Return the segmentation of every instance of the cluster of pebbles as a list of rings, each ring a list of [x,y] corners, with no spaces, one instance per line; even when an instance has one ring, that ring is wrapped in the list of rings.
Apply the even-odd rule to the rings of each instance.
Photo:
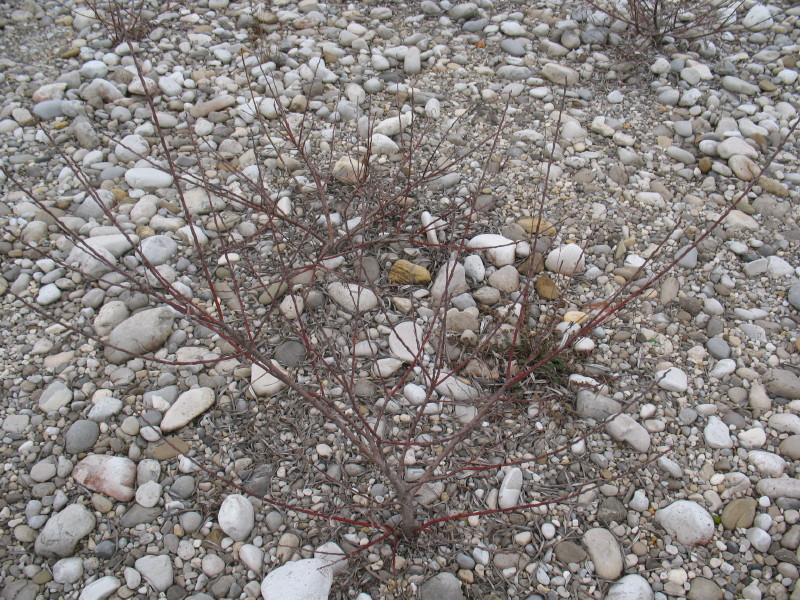
[[[135,43],[120,42],[87,8],[67,2],[26,0],[0,6],[0,144],[2,148],[2,344],[0,589],[3,599],[104,598],[424,598],[779,599],[800,599],[800,481],[795,476],[800,453],[800,157],[792,127],[799,115],[800,7],[744,1],[727,31],[705,41],[666,40],[662,48],[634,50],[625,27],[581,2],[427,1],[404,4],[205,0],[141,12]],[[296,340],[298,319],[319,327],[321,361],[338,353],[354,363],[354,390],[401,432],[419,412],[427,435],[442,437],[473,419],[478,399],[502,381],[504,364],[474,358],[459,375],[425,385],[424,368],[455,363],[489,331],[505,334],[509,316],[530,310],[530,335],[556,315],[556,333],[568,335],[622,285],[634,291],[675,258],[674,268],[621,313],[578,340],[563,384],[569,411],[537,404],[501,411],[463,442],[488,461],[513,464],[424,484],[416,502],[430,517],[562,500],[507,513],[466,517],[434,531],[422,544],[371,543],[381,532],[362,523],[392,500],[392,490],[331,423],[299,401],[279,379],[231,353],[231,344],[142,290],[130,290],[109,264],[138,275],[151,265],[145,284],[213,304],[197,246],[213,258],[211,282],[228,315],[250,310],[264,322],[266,356],[308,388],[338,397],[343,392],[304,369],[313,348]],[[347,196],[365,166],[356,158],[367,134],[376,169],[401,166],[410,128],[420,123],[432,150],[451,148],[465,157],[396,207],[407,235],[354,262],[352,254],[331,257],[288,282],[260,274],[251,298],[236,295],[233,284],[254,250],[267,274],[287,253],[306,258],[308,237],[271,237],[258,246],[220,254],[220,240],[245,241],[273,224],[229,199],[246,197],[254,174],[265,171],[275,183],[273,215],[334,230],[357,242],[375,240],[341,198],[327,215],[306,199],[315,182],[297,147],[265,140],[262,124],[311,125],[309,142],[333,155],[331,193]],[[413,445],[403,458],[407,475],[424,471],[431,449]],[[355,143],[347,154],[331,143],[339,134]],[[536,459],[551,446],[566,449],[551,459]],[[289,506],[272,506],[258,495],[278,498]],[[384,387],[406,377],[391,398]],[[357,523],[332,522],[323,515],[340,515]],[[499,137],[485,136],[502,121]]]

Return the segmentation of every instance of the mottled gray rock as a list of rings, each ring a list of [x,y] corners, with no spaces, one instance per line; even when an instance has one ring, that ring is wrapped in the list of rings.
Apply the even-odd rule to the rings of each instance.
[[[769,393],[774,395],[783,397],[791,400],[800,399],[800,376],[791,371],[784,369],[774,368],[767,371],[763,379],[763,383]]]
[[[164,592],[172,585],[174,576],[172,561],[169,555],[161,554],[163,555],[149,555],[141,557],[135,561],[135,568],[150,585],[157,591]]]
[[[686,500],[679,500],[656,512],[656,520],[675,540],[686,546],[703,545],[709,543],[714,534],[715,526],[713,519],[706,509],[695,502]]]
[[[612,532],[604,528],[595,527],[587,531],[583,537],[583,543],[595,567],[595,572],[598,576],[609,579],[616,579],[622,573],[624,566],[624,558],[617,539]]]
[[[286,600],[290,599],[303,600],[327,600],[333,578],[333,572],[328,562],[320,559],[303,559],[294,562],[290,562],[271,571],[264,579],[261,585],[261,593],[264,600]]]
[[[78,504],[72,504],[50,517],[35,542],[35,554],[46,557],[67,557],[72,556],[79,541],[93,531],[95,527],[95,518],[92,513],[83,506]]]
[[[157,350],[165,343],[172,331],[175,314],[169,307],[159,307],[140,312],[135,314],[116,326],[109,336],[108,345],[105,349],[105,356],[112,364],[120,364],[135,355],[144,354]]]
[[[649,583],[643,576],[632,574],[621,578],[610,587],[605,597],[605,600],[653,600],[654,593]]]
[[[65,441],[65,449],[68,454],[76,454],[90,450],[98,440],[100,432],[99,424],[94,421],[85,419],[81,419],[74,422],[67,431],[64,437]]]
[[[421,600],[464,600],[464,596],[461,590],[462,583],[453,573],[443,572],[429,579],[420,586],[420,596]]]
[[[232,494],[225,499],[220,507],[218,515],[218,521],[221,529],[230,537],[236,541],[243,541],[249,536],[254,526],[255,515],[253,506],[247,498],[247,497],[240,494]]]

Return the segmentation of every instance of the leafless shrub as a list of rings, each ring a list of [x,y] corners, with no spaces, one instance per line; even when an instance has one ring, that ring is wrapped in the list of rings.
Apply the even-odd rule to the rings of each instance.
[[[150,261],[140,239],[153,234],[130,220],[95,187],[82,167],[62,153],[78,185],[131,247],[124,262],[97,248],[42,196],[26,188],[12,168],[3,171],[54,224],[67,243],[58,247],[27,245],[13,225],[4,234],[31,257],[48,257],[80,279],[83,287],[101,286],[146,296],[152,306],[167,306],[187,322],[214,332],[213,347],[186,361],[162,351],[148,354],[98,335],[74,322],[63,325],[124,356],[185,367],[221,365],[233,359],[253,368],[250,381],[239,381],[225,393],[258,399],[257,412],[274,423],[291,423],[293,431],[274,445],[302,454],[303,482],[336,490],[331,504],[303,503],[287,488],[261,498],[271,504],[320,519],[375,532],[367,548],[387,539],[406,542],[427,534],[455,539],[464,519],[543,507],[575,498],[600,481],[589,469],[577,475],[559,460],[575,444],[600,432],[606,423],[566,423],[569,403],[563,368],[574,352],[588,352],[591,332],[649,294],[677,262],[706,238],[758,181],[758,177],[680,256],[665,260],[667,239],[623,286],[603,301],[569,313],[566,301],[542,299],[533,288],[540,261],[558,241],[558,223],[546,223],[549,169],[530,212],[525,239],[476,238],[491,233],[480,218],[488,200],[481,191],[493,171],[502,169],[505,144],[502,126],[490,128],[468,111],[442,131],[429,124],[408,89],[398,96],[398,109],[348,122],[331,122],[305,111],[301,102],[287,109],[269,74],[243,57],[244,67],[256,80],[249,103],[237,109],[249,127],[252,156],[215,151],[200,137],[186,151],[173,149],[158,121],[153,96],[147,96],[160,146],[139,159],[169,175],[185,245],[190,248],[194,274],[189,279]],[[451,300],[463,291],[463,258],[486,251],[497,266],[529,263],[517,294],[484,309],[489,316],[473,326],[453,325],[466,311],[451,311]],[[539,463],[564,470],[568,484],[556,489],[534,488],[512,505],[489,506],[472,493],[469,478],[501,468]],[[469,192],[444,202],[431,191],[445,177],[471,170]],[[290,367],[274,361],[275,345],[287,339],[295,341],[302,359]],[[235,489],[248,487],[200,460],[197,464]],[[464,147],[450,142],[466,126],[479,142]],[[325,470],[333,464],[358,465],[364,472],[350,479],[339,470]],[[391,132],[399,148],[378,151],[380,131]],[[51,318],[55,314],[23,296],[17,304]],[[566,295],[576,280],[568,273],[552,277]],[[539,414],[563,415],[541,429],[533,425]],[[464,510],[453,511],[443,498],[455,496]],[[193,152],[200,169],[180,167]],[[145,74],[137,60],[137,73],[146,91]],[[376,484],[384,486],[378,498],[369,492]],[[429,270],[438,280],[429,291]],[[317,443],[327,443],[324,459]],[[622,410],[639,400],[636,394]]]
[[[637,39],[642,40],[645,45],[660,46],[665,38],[693,41],[722,32],[735,23],[737,10],[743,5],[743,0],[585,0],[588,4],[615,20],[627,25]]]

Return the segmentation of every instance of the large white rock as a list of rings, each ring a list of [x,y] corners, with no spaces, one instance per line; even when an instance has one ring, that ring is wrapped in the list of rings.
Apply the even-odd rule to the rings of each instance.
[[[78,600],[104,600],[112,596],[117,589],[121,586],[120,580],[115,577],[109,575],[100,578],[86,585],[82,590]]]
[[[631,445],[634,449],[640,452],[644,452],[648,451],[651,441],[650,435],[644,427],[628,415],[623,413],[614,418],[606,424],[606,429],[613,438],[618,441],[624,441]]]
[[[163,235],[155,235],[144,239],[140,245],[140,250],[144,258],[154,266],[158,266],[166,263],[171,260],[177,252],[178,248],[177,242],[169,236]]]
[[[159,169],[148,167],[135,167],[127,170],[125,174],[125,180],[131,188],[144,189],[152,189],[169,187],[173,181],[172,175]]]
[[[100,336],[108,335],[119,324],[129,317],[129,311],[125,303],[118,300],[114,300],[102,306],[95,317],[93,324],[96,334]]]
[[[150,147],[148,142],[140,135],[136,134],[132,134],[124,137],[117,145],[114,152],[117,157],[122,163],[126,163],[144,158],[149,154]]]
[[[109,362],[116,364],[122,363],[135,355],[146,354],[161,348],[171,334],[175,315],[172,309],[168,307],[159,307],[139,312],[130,317],[115,327],[108,338],[108,344],[105,349],[105,355]]]
[[[585,258],[583,248],[577,244],[572,243],[560,246],[549,252],[545,261],[545,267],[550,271],[565,275],[579,274],[585,270]]]
[[[728,449],[733,447],[733,441],[728,426],[718,416],[711,415],[703,432],[705,442],[710,448],[723,449]]]
[[[264,557],[264,551],[260,548],[252,544],[244,544],[239,550],[239,558],[243,565],[255,573],[260,573],[263,567]]]
[[[147,555],[140,558],[135,561],[134,567],[151,586],[156,590],[160,592],[164,592],[172,585],[174,578],[174,574],[172,561],[169,555],[165,554],[159,555]]]
[[[251,390],[256,397],[272,396],[286,387],[286,384],[258,364],[254,363],[251,368]],[[286,371],[273,359],[271,363],[272,368],[286,374]]]
[[[348,561],[347,555],[339,545],[333,542],[326,542],[317,548],[314,554],[314,558],[327,562],[330,566],[330,568],[334,574],[339,574],[347,571]]]
[[[94,530],[96,522],[92,513],[83,506],[78,504],[71,504],[49,518],[35,542],[34,550],[38,555],[46,557],[67,557],[72,556],[79,541]]]
[[[775,499],[782,497],[800,499],[800,480],[787,477],[769,478],[762,479],[758,482],[756,487],[759,494],[767,496],[770,498]]]
[[[511,508],[518,505],[522,487],[523,481],[522,471],[517,467],[512,467],[506,474],[500,486],[498,497],[498,507],[504,509]]]
[[[264,600],[327,600],[333,578],[333,571],[328,562],[323,559],[304,559],[286,564],[272,571],[266,576],[261,585],[261,592]]]
[[[369,289],[352,283],[346,284],[339,282],[335,282],[328,285],[327,292],[332,300],[341,307],[349,312],[365,312],[373,309],[377,307],[379,303],[378,299],[375,293]]]
[[[174,431],[183,427],[214,405],[215,399],[215,395],[213,389],[206,387],[189,390],[180,395],[175,402],[167,411],[160,425],[162,432],[169,432]]]
[[[762,476],[777,478],[783,475],[787,467],[787,461],[780,456],[771,452],[759,450],[749,450],[747,460],[756,467]]]
[[[446,294],[451,298],[467,291],[469,287],[466,281],[465,269],[461,264],[450,260],[440,268],[431,287],[431,296],[436,304],[440,304]]]
[[[390,351],[395,358],[405,362],[412,362],[421,357],[422,340],[424,332],[422,328],[415,323],[410,321],[406,321],[395,326],[389,336],[389,345]]]
[[[663,389],[676,392],[685,392],[688,388],[688,377],[685,372],[676,367],[670,367],[670,368],[657,371],[655,375],[658,386]]]
[[[441,382],[435,386],[435,391],[439,394],[461,402],[473,400],[477,399],[479,395],[478,389],[456,378],[455,374],[448,374]]]
[[[234,494],[228,496],[223,502],[219,509],[218,520],[220,527],[226,535],[236,541],[243,541],[248,538],[254,527],[254,510],[253,506],[245,496],[240,494]]]
[[[186,207],[190,214],[197,215],[204,215],[214,211],[219,211],[225,208],[226,201],[214,194],[209,192],[203,188],[199,187],[185,191],[183,195]]]
[[[761,31],[769,29],[774,23],[771,13],[768,7],[763,4],[758,3],[751,8],[745,16],[742,23],[746,28],[752,31]]]
[[[624,567],[624,559],[617,539],[612,532],[605,528],[595,527],[585,533],[582,541],[595,567],[595,573],[599,576],[608,579],[615,579],[621,574]]]
[[[500,267],[513,264],[516,257],[516,242],[499,234],[480,234],[468,240],[467,248],[478,250],[485,250],[489,261],[495,266]]]
[[[414,113],[408,112],[398,117],[390,117],[382,121],[375,126],[373,130],[373,134],[379,134],[389,136],[394,136],[407,129],[411,125]]]
[[[74,583],[82,577],[84,572],[83,561],[80,557],[71,557],[61,559],[54,564],[52,569],[53,573],[53,580],[60,584],[69,583]]]
[[[686,546],[703,545],[708,544],[714,535],[715,527],[713,519],[706,509],[695,502],[686,500],[679,500],[662,509],[656,511],[656,521],[676,540],[681,544]]]
[[[399,145],[386,135],[375,133],[371,138],[371,144],[370,148],[373,154],[378,155],[387,155],[396,154],[400,149]]]
[[[648,582],[643,576],[632,574],[621,578],[610,587],[605,597],[605,600],[653,600],[654,596],[653,590]]]
[[[126,457],[100,454],[90,454],[77,463],[72,471],[71,475],[76,482],[93,491],[102,493],[122,502],[126,502],[132,499],[135,493],[134,489],[136,474],[136,466],[134,462]]]

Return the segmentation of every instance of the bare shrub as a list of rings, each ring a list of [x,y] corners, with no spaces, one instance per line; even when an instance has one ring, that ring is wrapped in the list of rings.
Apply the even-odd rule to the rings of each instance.
[[[585,0],[588,4],[615,20],[627,25],[635,36],[647,45],[660,46],[665,38],[693,41],[719,33],[730,27],[736,20],[736,12],[743,4],[742,0]]]
[[[15,226],[4,234],[30,257],[47,257],[76,277],[84,288],[100,287],[124,298],[140,295],[151,306],[168,306],[195,335],[183,354],[136,349],[125,340],[102,336],[77,320],[63,325],[97,343],[115,363],[137,358],[183,369],[212,368],[233,381],[217,390],[229,411],[240,400],[253,419],[242,430],[218,431],[220,450],[245,443],[255,456],[293,465],[295,481],[258,494],[265,502],[324,522],[371,531],[367,549],[389,538],[396,544],[415,542],[424,534],[446,542],[462,540],[465,519],[538,509],[578,497],[605,480],[591,467],[564,459],[570,449],[596,434],[645,394],[648,385],[628,396],[620,411],[596,422],[570,420],[569,363],[592,352],[591,332],[628,309],[639,298],[652,296],[659,281],[723,221],[758,180],[758,176],[681,255],[668,259],[669,239],[665,239],[628,280],[604,300],[578,309],[569,299],[580,283],[581,267],[564,268],[550,251],[566,249],[559,222],[548,222],[549,168],[543,175],[527,216],[518,221],[519,240],[497,236],[484,216],[493,199],[485,190],[493,174],[504,169],[503,114],[495,128],[469,110],[441,130],[430,124],[420,98],[401,88],[395,107],[373,105],[371,113],[333,123],[305,110],[302,99],[285,108],[269,72],[258,72],[258,61],[244,59],[244,70],[255,74],[248,103],[236,109],[251,133],[248,153],[214,148],[199,135],[188,148],[173,149],[159,123],[153,97],[147,96],[159,144],[136,162],[157,169],[172,214],[161,223],[189,249],[190,266],[181,274],[168,264],[156,264],[141,243],[157,232],[130,219],[130,206],[116,205],[67,154],[61,154],[81,191],[130,247],[123,259],[100,248],[50,200],[26,188],[11,168],[3,171],[53,223],[61,240],[56,246],[28,244]],[[517,288],[475,310],[453,308],[453,301],[466,290],[465,258],[481,254],[498,269],[509,267],[523,278]],[[564,473],[563,487],[534,486],[508,503],[473,493],[474,478],[520,464],[535,472],[539,463]],[[249,489],[237,474],[194,458],[201,467],[233,488]],[[550,283],[561,293],[551,296],[535,287],[547,258]],[[21,294],[18,305],[53,319],[55,313]],[[296,360],[276,362],[276,347],[291,341]],[[556,416],[547,427],[537,427],[537,418],[546,412]],[[572,244],[570,261],[581,263],[584,250]],[[462,144],[466,128],[479,142]],[[560,121],[550,125],[549,137],[557,138]],[[145,74],[137,61],[137,73],[146,91]],[[468,173],[469,184],[450,184]],[[273,435],[253,438],[254,431],[270,431]]]

